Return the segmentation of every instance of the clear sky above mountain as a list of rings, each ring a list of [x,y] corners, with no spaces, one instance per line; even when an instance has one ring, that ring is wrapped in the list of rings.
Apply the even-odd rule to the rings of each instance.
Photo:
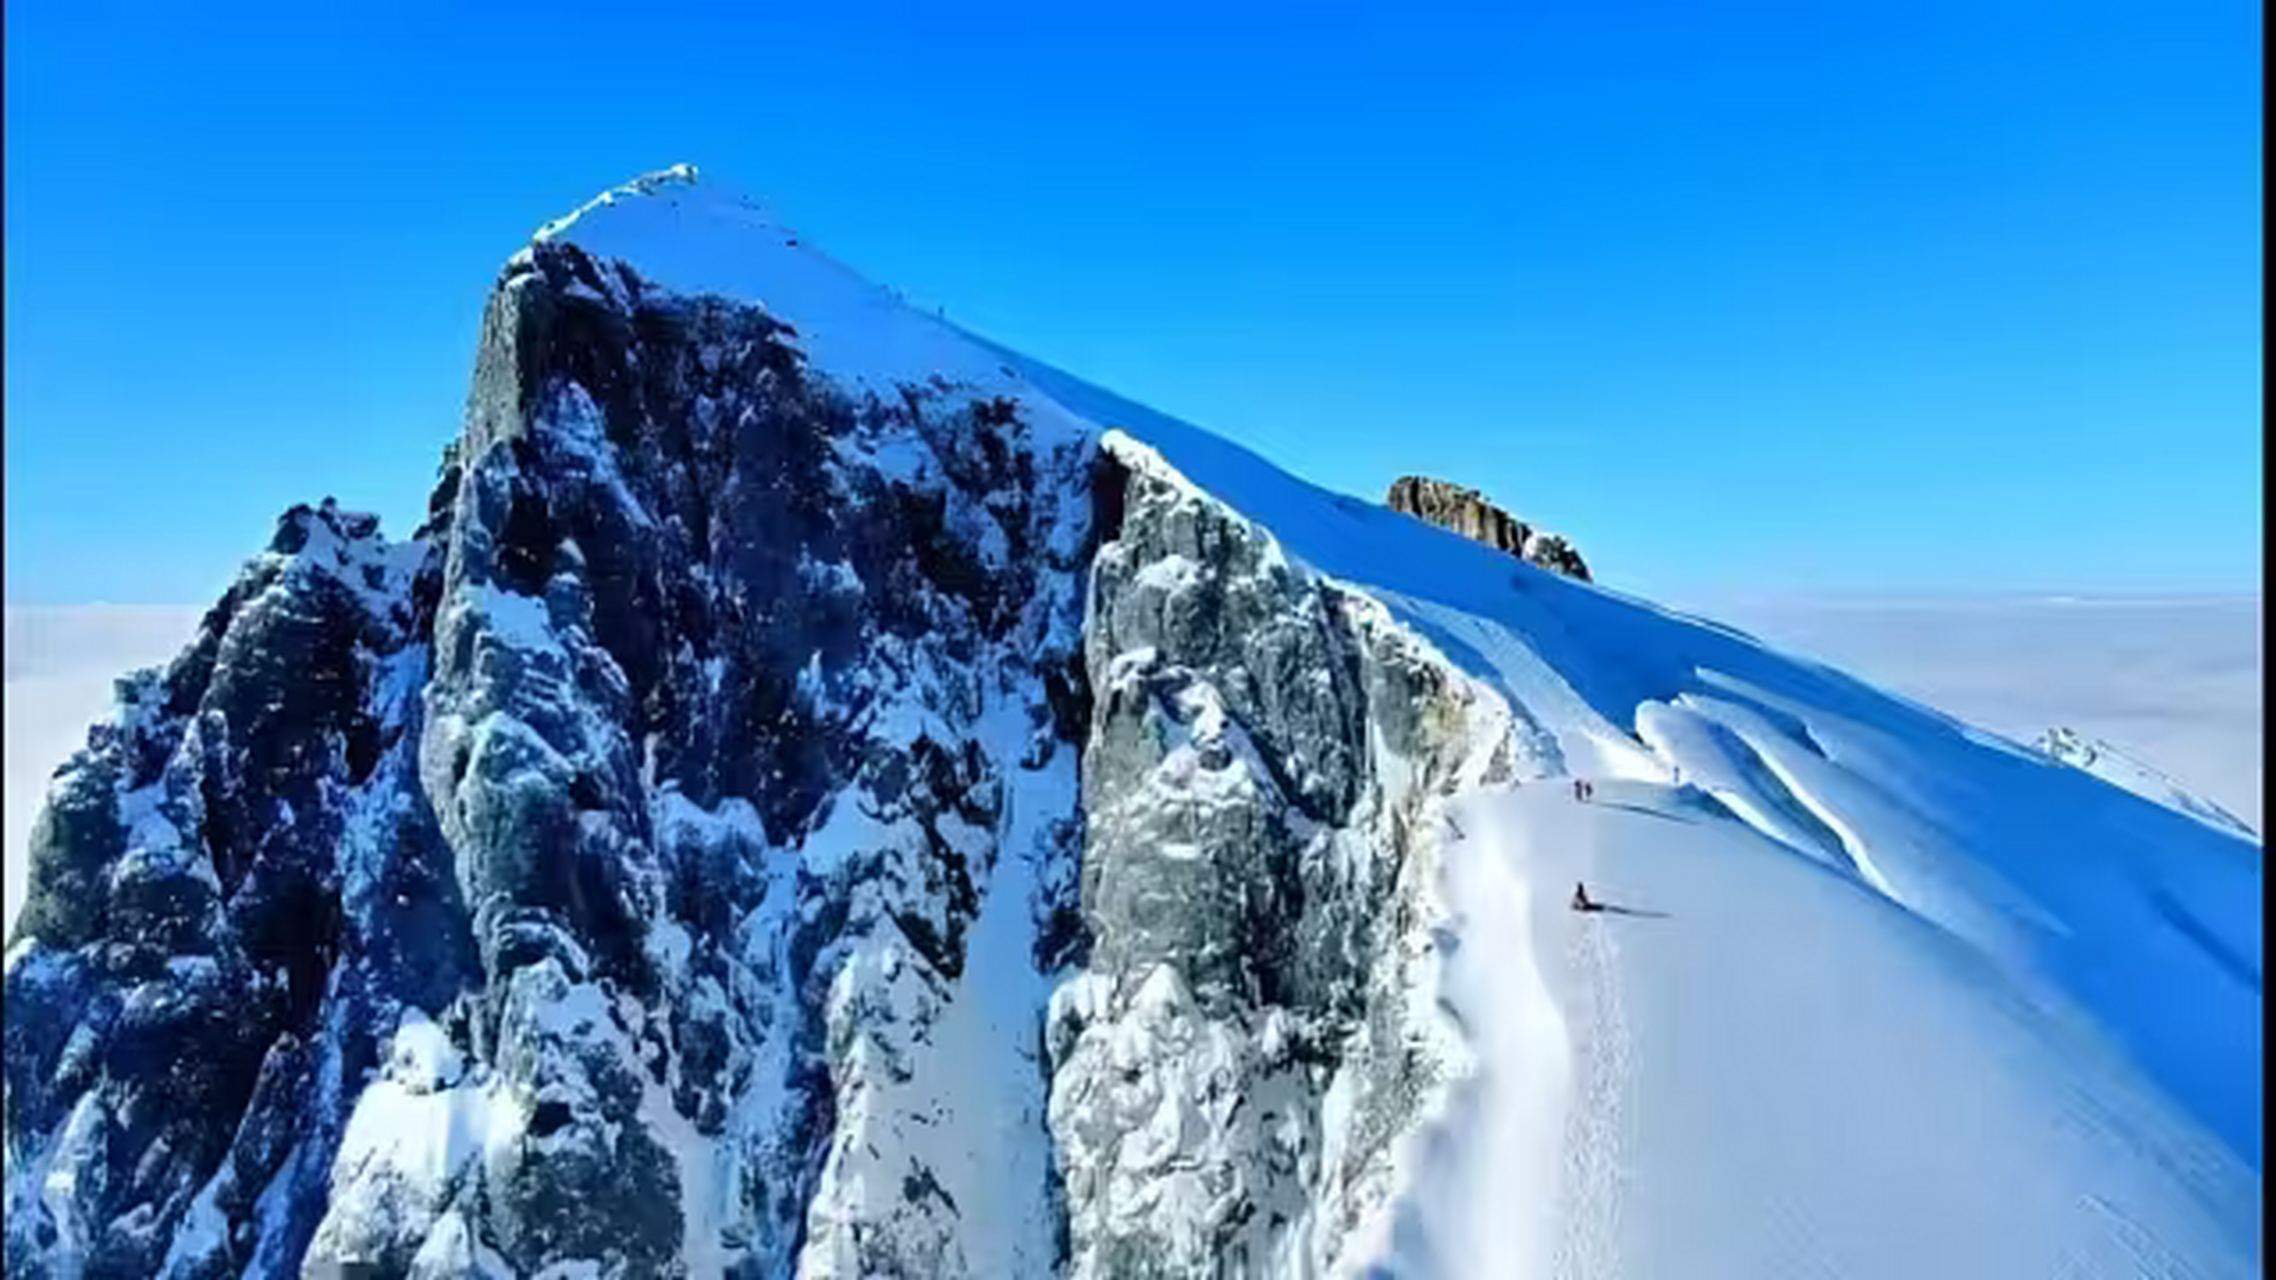
[[[6,34],[6,567],[11,601],[205,601],[289,503],[335,494],[409,532],[458,417],[488,281],[537,223],[636,173],[681,160],[757,196],[839,259],[999,341],[1236,439],[1313,481],[1373,498],[1406,470],[1458,477],[1575,540],[1609,584],[1648,593],[1734,586],[2251,590],[2260,576],[2260,16],[2252,3],[1542,4],[1344,8],[952,6],[330,6],[181,8],[97,2],[9,7]]]

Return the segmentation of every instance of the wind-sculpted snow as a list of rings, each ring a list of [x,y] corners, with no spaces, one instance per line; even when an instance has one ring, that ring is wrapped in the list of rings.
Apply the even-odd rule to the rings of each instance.
[[[1967,944],[1857,889],[1857,882],[1723,817],[1695,790],[1607,778],[1585,804],[1555,786],[1477,798],[1452,809],[1463,838],[1446,855],[1468,925],[1447,996],[1486,1051],[1484,1069],[1464,1085],[1420,1170],[1396,1264],[1456,1260],[1437,1270],[1510,1275],[1804,1277],[2258,1275],[2257,1180],[2081,1019],[2053,1015]],[[1565,909],[1575,880],[1608,908],[1588,915]]]
[[[1788,817],[1811,826],[1859,823],[1860,849],[1916,869],[1895,899],[1933,922],[2009,952],[2021,981],[2047,980],[2087,1006],[2134,1058],[2256,1168],[2260,1150],[2259,847],[1819,665],[1768,651],[1743,634],[1521,564],[1464,538],[1312,487],[1231,444],[1027,361],[1017,366],[1063,404],[1141,435],[1195,484],[1271,530],[1291,557],[1387,601],[1398,616],[1552,733],[1569,772],[1674,781],[1685,762],[1660,758],[1636,732],[1654,705],[1712,702],[1763,728],[1752,740],[1820,778],[1824,794]],[[2186,928],[2154,904],[2185,903]]]
[[[495,283],[466,412],[422,529],[400,544],[335,505],[294,509],[172,665],[123,680],[117,711],[52,783],[5,967],[8,1276],[997,1276],[2254,1274],[2259,1262],[2260,850],[2252,842],[1817,666],[1289,477],[1235,446],[962,333],[823,259],[760,211],[674,171],[629,185],[546,227]],[[1606,907],[1564,912],[1573,879]]]
[[[2162,803],[2176,803],[2176,788],[2233,816],[2255,833],[2260,823],[2263,752],[2261,601],[2257,595],[2054,595],[2018,593],[1872,596],[1806,592],[1726,595],[1710,600],[1707,614],[1737,624],[1780,652],[1809,656],[2020,744],[2035,744],[2055,726],[2075,731],[2083,742],[2112,744],[2125,756],[2165,777],[2143,794]]]

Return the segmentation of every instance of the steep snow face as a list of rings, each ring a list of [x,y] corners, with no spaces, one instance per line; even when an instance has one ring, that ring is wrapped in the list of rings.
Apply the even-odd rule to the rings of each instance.
[[[51,791],[5,972],[8,1275],[1081,1275],[2257,1274],[2261,862],[2258,845],[1814,665],[1289,477],[1235,446],[915,313],[681,169],[633,183],[546,227],[496,283],[467,411],[423,531],[393,546],[353,514],[298,508],[168,671],[141,674]],[[1608,909],[1563,910],[1574,880]]]
[[[2257,1181],[2083,1020],[2052,1016],[1971,946],[1858,888],[1855,878],[1756,834],[1693,789],[1603,779],[1585,804],[1557,786],[1479,797],[1452,810],[1464,838],[1445,854],[1464,941],[1446,992],[1480,1046],[1481,1070],[1460,1085],[1419,1166],[1391,1263],[1396,1271],[1474,1273],[1473,1260],[1492,1256],[1506,1275],[1800,1277],[2258,1275]],[[1587,915],[1566,909],[1576,881],[1608,909]]]
[[[1006,363],[953,327],[906,305],[896,293],[867,281],[806,243],[755,202],[696,181],[692,168],[680,165],[606,193],[580,211],[540,229],[539,243],[574,244],[596,259],[634,263],[641,278],[657,288],[687,296],[710,296],[756,306],[792,327],[791,340],[812,367],[857,397],[870,392],[894,401],[904,386],[924,387],[941,378],[977,396],[1012,391],[1018,380]],[[1049,403],[1030,402],[1032,411],[1051,412]]]

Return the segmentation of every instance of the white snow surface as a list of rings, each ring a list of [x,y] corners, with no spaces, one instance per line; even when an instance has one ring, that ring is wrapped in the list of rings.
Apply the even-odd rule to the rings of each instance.
[[[1399,1274],[1791,1276],[2256,1274],[2259,1266],[2261,849],[2041,755],[1725,629],[1539,570],[1385,510],[1313,489],[1217,439],[1031,365],[1026,373],[1070,410],[1140,435],[1198,485],[1274,530],[1291,555],[1374,594],[1555,742],[1567,771],[1597,788],[1585,806],[1556,778],[1470,799],[1456,822],[1471,835],[1446,853],[1446,897],[1458,916],[1443,994],[1478,1063],[1409,1152],[1410,1181],[1383,1265]],[[1575,914],[1564,905],[1583,879],[1599,898],[1657,914]]]
[[[796,329],[796,341],[811,365],[855,388],[892,396],[901,383],[920,387],[936,376],[971,387],[1010,389],[1016,380],[1007,365],[939,319],[906,306],[895,293],[867,281],[819,252],[759,204],[698,183],[692,166],[681,165],[637,180],[598,198],[579,211],[540,230],[539,238],[571,242],[594,256],[627,261],[644,280],[672,292],[758,304]]]
[[[1467,836],[1449,855],[1451,887],[1468,921],[1451,993],[1485,1051],[1484,1081],[1450,1131],[1466,1136],[1443,1166],[1426,1163],[1414,1211],[1448,1215],[1439,1233],[1419,1231],[1397,1263],[1462,1259],[1452,1272],[1566,1276],[2099,1276],[2256,1274],[2258,1180],[2083,1022],[2050,1013],[1972,947],[1827,868],[1712,812],[1695,793],[1647,783],[1600,781],[1588,804],[1553,786],[1478,798],[1455,814]],[[1568,911],[1572,884],[1633,914]]]
[[[2249,1275],[2259,1267],[2261,849],[2002,739],[1720,627],[1555,575],[1377,506],[1310,487],[1235,446],[918,313],[813,250],[755,205],[713,192],[685,166],[618,189],[541,233],[629,263],[664,288],[758,303],[793,328],[813,370],[880,396],[937,379],[1018,399],[1031,417],[1146,443],[1191,483],[1270,529],[1290,556],[1368,593],[1505,700],[1533,755],[1597,785],[1585,803],[1555,774],[1459,801],[1442,886],[1458,923],[1445,940],[1444,1003],[1476,1064],[1407,1146],[1400,1194],[1376,1261],[1395,1273],[1534,1276]],[[1566,911],[1571,882],[1635,913]]]

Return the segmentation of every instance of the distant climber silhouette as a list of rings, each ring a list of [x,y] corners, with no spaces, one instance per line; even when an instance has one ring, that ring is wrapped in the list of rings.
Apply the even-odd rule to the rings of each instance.
[[[1572,910],[1582,912],[1594,912],[1604,910],[1604,905],[1593,901],[1588,898],[1583,884],[1577,881],[1570,905]]]

